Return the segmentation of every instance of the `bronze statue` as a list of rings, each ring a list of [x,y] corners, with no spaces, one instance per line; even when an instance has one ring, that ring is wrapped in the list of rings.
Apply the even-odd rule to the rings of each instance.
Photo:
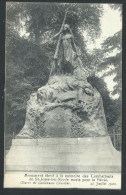
[[[63,23],[61,27],[61,29],[53,38],[53,39],[59,36],[59,37],[56,49],[54,56],[53,64],[52,69],[50,75],[51,76],[55,74],[62,74],[69,73],[73,73],[74,70],[77,66],[77,64],[81,65],[81,60],[80,62],[78,51],[76,45],[74,41],[74,38],[71,30],[69,25],[67,24],[65,24],[66,14]]]

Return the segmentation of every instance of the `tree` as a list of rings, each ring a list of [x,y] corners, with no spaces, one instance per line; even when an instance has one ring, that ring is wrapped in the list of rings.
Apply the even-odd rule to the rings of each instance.
[[[113,95],[117,94],[121,95],[121,91],[122,85],[121,87],[122,81],[121,77],[122,73],[122,54],[121,50],[122,42],[122,33],[123,32],[119,31],[112,37],[107,38],[103,43],[102,46],[104,54],[104,58],[102,63],[101,64],[99,68],[103,70],[108,68],[108,66],[112,65],[115,67],[103,75],[104,77],[110,75],[115,75],[114,80],[116,84],[114,88]],[[111,56],[107,55],[111,53],[113,53],[111,52],[115,53]]]
[[[17,22],[12,24],[18,32],[20,32],[19,27],[20,26],[21,27],[23,22],[28,35],[27,38],[28,39],[37,44],[38,44],[39,47],[43,39],[48,42],[48,38],[52,36],[57,33],[60,29],[66,10],[68,10],[67,18],[66,21],[70,26],[73,32],[75,38],[75,42],[81,50],[82,52],[82,60],[86,63],[88,64],[89,59],[89,55],[87,54],[85,42],[84,43],[83,31],[87,31],[87,32],[93,40],[94,39],[100,34],[100,17],[102,13],[102,6],[100,5],[93,4],[63,3],[24,3],[22,3],[24,4],[11,2],[8,6],[7,13],[7,19],[11,18],[13,20],[15,17]],[[52,50],[52,45],[47,44],[51,48]],[[18,21],[18,26],[17,24]]]
[[[103,76],[104,77],[111,75],[115,75],[114,80],[116,85],[115,86],[112,95],[118,94],[121,102],[121,98],[122,82],[122,77],[121,79],[122,71],[122,33],[121,29],[120,31],[116,33],[112,36],[107,38],[102,44],[101,59],[101,60],[98,67],[98,71],[105,70],[105,74],[104,72]],[[122,5],[120,4],[110,4],[110,7],[115,10],[117,10],[120,14],[120,20],[122,17]],[[110,70],[106,72],[106,71],[110,66],[114,68],[108,69]]]
[[[103,97],[103,102],[107,107],[107,113],[106,112],[106,107],[104,107],[105,109],[106,117],[108,125],[108,130],[110,134],[114,133],[122,135],[122,121],[121,117],[122,111],[122,101],[121,97],[122,89],[122,51],[122,32],[120,29],[120,31],[116,33],[112,36],[107,38],[102,44],[102,48],[103,49],[99,50],[99,58],[97,61],[97,72],[103,72],[103,74],[101,78],[103,79],[107,76],[115,75],[113,80],[115,81],[114,91],[113,89],[112,95],[116,95],[116,93],[119,97],[120,98],[113,100],[112,98],[111,100],[111,104],[110,102],[106,103],[105,102],[104,98]],[[122,6],[120,5],[111,5],[112,9],[118,9],[119,12],[121,17]],[[121,149],[121,138],[118,143],[117,150]],[[97,59],[98,51],[95,51],[94,53],[95,59]],[[111,115],[110,113],[112,113],[112,117]],[[107,114],[108,113],[109,113],[109,115]],[[112,119],[113,121],[110,120]]]

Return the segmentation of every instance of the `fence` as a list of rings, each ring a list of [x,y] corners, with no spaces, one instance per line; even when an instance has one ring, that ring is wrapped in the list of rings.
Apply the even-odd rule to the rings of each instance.
[[[111,138],[113,145],[118,151],[121,151],[122,145],[122,134],[121,133],[117,133],[113,132],[114,133],[109,134]]]

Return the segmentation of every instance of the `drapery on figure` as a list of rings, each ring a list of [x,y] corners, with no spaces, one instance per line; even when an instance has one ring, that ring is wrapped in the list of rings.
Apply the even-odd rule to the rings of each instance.
[[[73,35],[71,30],[68,24],[63,24],[62,28],[59,33],[54,36],[53,38],[57,37],[59,34],[59,38],[56,49],[54,56],[53,64],[52,69],[50,75],[50,76],[55,74],[59,74],[72,73],[75,68],[76,68],[77,64],[81,65],[80,64],[80,59],[78,57],[78,53],[77,48],[75,44]]]

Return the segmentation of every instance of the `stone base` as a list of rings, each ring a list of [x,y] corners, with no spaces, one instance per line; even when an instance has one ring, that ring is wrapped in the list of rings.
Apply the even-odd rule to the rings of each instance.
[[[77,172],[81,171],[96,172],[121,172],[121,156],[120,152],[116,151],[112,144],[109,136],[104,137],[100,137],[70,138],[54,138],[32,139],[16,139],[12,140],[12,145],[6,157],[5,162],[5,171],[53,171],[57,172],[63,171],[67,172],[72,171]]]

